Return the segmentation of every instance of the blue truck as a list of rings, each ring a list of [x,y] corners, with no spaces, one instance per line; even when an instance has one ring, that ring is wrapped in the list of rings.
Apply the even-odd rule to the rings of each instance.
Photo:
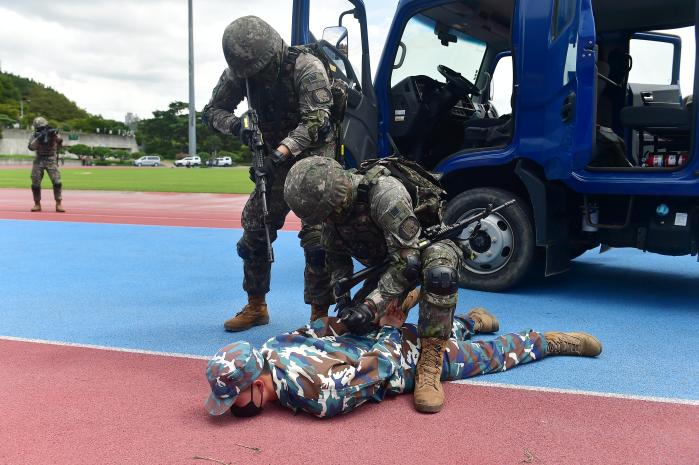
[[[369,64],[369,33],[365,5],[361,0],[295,0],[293,4],[292,44],[319,43],[340,77],[350,84],[344,128],[344,154],[350,167],[375,156],[401,155],[439,174],[449,196],[444,219],[450,222],[514,198],[517,205],[487,217],[476,234],[464,230],[462,246],[470,251],[461,271],[461,286],[474,289],[498,291],[510,288],[530,273],[556,274],[567,271],[571,260],[594,247],[628,247],[671,256],[696,255],[699,249],[699,155],[696,142],[698,122],[691,91],[684,97],[679,87],[681,38],[666,31],[696,25],[699,9],[695,0],[401,0],[397,4],[373,81]],[[330,10],[337,7],[338,24],[327,24],[320,39],[312,30],[314,9]],[[696,73],[691,84],[695,91],[699,85]]]

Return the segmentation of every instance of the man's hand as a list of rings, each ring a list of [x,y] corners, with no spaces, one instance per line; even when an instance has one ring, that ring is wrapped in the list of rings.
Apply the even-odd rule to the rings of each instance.
[[[255,182],[255,176],[265,176],[268,182],[271,184],[275,177],[278,167],[288,159],[281,151],[276,150],[263,159],[263,165],[260,169],[250,168],[250,179]]]
[[[374,326],[373,322],[375,317],[374,312],[370,307],[368,303],[364,301],[364,303],[343,308],[337,316],[340,317],[340,321],[344,323],[350,331],[356,334],[364,334],[370,331]]]
[[[407,313],[402,310],[400,303],[398,299],[393,299],[387,306],[384,314],[379,321],[379,326],[389,326],[397,328],[401,328],[405,322],[407,317]]]

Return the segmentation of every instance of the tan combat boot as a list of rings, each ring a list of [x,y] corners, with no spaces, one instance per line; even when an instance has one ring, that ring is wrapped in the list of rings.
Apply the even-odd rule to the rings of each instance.
[[[587,333],[569,332],[545,332],[544,335],[548,345],[546,355],[571,355],[588,356],[593,357],[599,355],[602,351],[602,344],[597,338]]]
[[[234,332],[243,331],[255,326],[261,325],[265,325],[269,323],[269,317],[264,295],[256,296],[249,295],[248,298],[248,304],[232,318],[228,320],[224,323],[224,330]]]
[[[62,206],[62,201],[58,200],[60,201],[56,201],[56,205],[55,208],[56,212],[63,213],[66,211]]]
[[[34,206],[31,208],[31,212],[39,212],[42,210],[40,202],[35,202]]]
[[[414,404],[417,411],[425,413],[434,413],[438,412],[442,409],[444,401],[444,395],[440,380],[442,371],[443,356],[446,346],[447,341],[436,338],[420,338],[421,346],[420,355],[416,369],[415,378]]]
[[[409,292],[402,304],[401,308],[404,313],[408,313],[409,311],[419,303],[420,295],[420,289],[416,288]]]
[[[475,307],[468,312],[467,317],[474,321],[475,325],[473,329],[475,333],[493,333],[499,331],[499,323],[496,317],[484,308],[480,307]]]
[[[320,318],[327,317],[328,313],[329,306],[327,305],[311,304],[311,312],[310,321],[312,322]]]

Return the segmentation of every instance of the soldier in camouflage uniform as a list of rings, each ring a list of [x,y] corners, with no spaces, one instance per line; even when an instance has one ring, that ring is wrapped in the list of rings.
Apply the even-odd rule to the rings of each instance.
[[[442,365],[441,361],[451,330],[458,292],[458,271],[462,253],[458,246],[448,239],[432,244],[421,252],[418,247],[421,225],[414,212],[411,198],[404,185],[385,168],[379,166],[362,176],[345,170],[334,160],[315,158],[303,159],[293,167],[286,180],[285,197],[295,214],[309,222],[325,222],[322,234],[322,243],[326,251],[326,261],[333,283],[353,273],[352,257],[367,267],[380,264],[388,257],[392,257],[392,263],[375,283],[365,283],[371,290],[363,301],[342,310],[348,325],[357,331],[356,321],[378,321],[390,306],[398,306],[420,280],[422,284],[418,328],[422,348],[417,367],[414,403],[417,410],[428,413],[441,411],[444,398],[440,380]]]
[[[220,415],[230,409],[234,416],[251,416],[259,414],[265,404],[275,401],[295,411],[302,411],[325,418],[349,412],[368,401],[381,402],[385,396],[406,393],[414,389],[417,361],[422,347],[416,325],[404,324],[405,313],[389,311],[380,321],[381,327],[365,335],[351,334],[340,320],[332,317],[319,319],[300,329],[268,340],[259,352],[246,342],[237,342],[223,347],[209,362],[206,373],[212,392],[204,405],[211,415]],[[455,316],[450,337],[446,342],[444,356],[440,360],[442,380],[455,380],[508,370],[518,365],[539,360],[550,355],[572,355],[597,356],[602,352],[601,342],[586,333],[540,332],[530,330],[502,335],[491,341],[470,341],[471,335],[482,332],[484,319],[497,326],[497,320],[484,309],[474,309],[465,316]]]
[[[278,230],[282,227],[289,210],[283,198],[283,186],[288,171],[296,160],[311,155],[336,157],[335,132],[330,120],[330,111],[333,102],[328,75],[322,62],[302,47],[289,47],[272,27],[259,18],[248,16],[233,21],[223,33],[223,51],[228,64],[203,111],[203,122],[221,133],[239,136],[243,142],[247,142],[245,130],[233,112],[246,95],[246,79],[250,82],[252,105],[258,112],[260,127],[270,154],[265,160],[263,171],[272,181],[267,193],[271,241],[275,240]],[[269,292],[271,267],[267,260],[264,224],[260,194],[255,189],[244,208],[242,216],[243,235],[237,246],[237,251],[244,264],[243,288],[248,293],[248,304],[234,317],[224,323],[225,330],[240,331],[256,325],[268,324],[269,318],[264,295]],[[320,244],[320,225],[303,221],[299,236],[306,260],[304,300],[311,305],[311,320],[327,315],[327,310],[333,299],[325,266],[324,252]]]
[[[33,120],[34,133],[31,137],[28,146],[29,150],[37,152],[36,153],[31,172],[31,188],[33,196],[34,205],[31,209],[32,212],[37,212],[42,210],[41,203],[41,183],[44,175],[44,171],[48,172],[53,188],[55,203],[55,210],[61,213],[66,212],[62,205],[62,184],[57,161],[57,154],[61,147],[63,140],[58,134],[57,130],[50,128],[47,120],[42,117],[38,117]]]

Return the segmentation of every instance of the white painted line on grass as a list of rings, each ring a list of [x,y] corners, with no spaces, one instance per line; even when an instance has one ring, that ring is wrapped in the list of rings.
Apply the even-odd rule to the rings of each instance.
[[[0,336],[0,340],[4,340],[20,342],[36,343],[41,344],[62,346],[82,348],[109,351],[161,356],[182,358],[207,360],[212,357],[207,356],[170,352],[151,351],[145,350],[124,348],[105,346],[67,342],[57,341],[6,336]]]
[[[668,403],[688,405],[699,406],[699,400],[635,395],[571,389],[555,388],[534,386],[518,385],[466,379],[451,382],[455,384],[464,384],[487,387],[513,389],[532,391],[557,393],[577,395],[617,398],[621,399],[636,400],[663,403]]]

